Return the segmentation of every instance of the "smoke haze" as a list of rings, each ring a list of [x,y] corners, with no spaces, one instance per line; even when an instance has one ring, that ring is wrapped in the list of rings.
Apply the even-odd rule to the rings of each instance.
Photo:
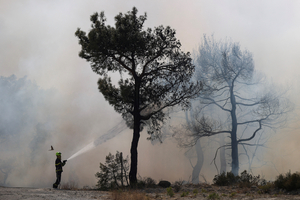
[[[251,1],[217,0],[213,1],[197,0],[184,1],[172,0],[161,1],[157,0],[147,1],[130,0],[126,1],[116,0],[92,0],[86,1],[72,0],[60,1],[18,0],[12,1],[0,0],[0,80],[9,79],[20,87],[13,96],[7,95],[5,85],[0,85],[0,103],[8,107],[1,107],[1,133],[15,133],[4,139],[0,137],[0,165],[13,166],[6,180],[6,185],[14,186],[51,187],[55,179],[55,151],[62,151],[62,159],[66,159],[118,124],[120,117],[104,99],[97,87],[98,75],[91,71],[90,65],[78,56],[80,47],[74,33],[78,27],[87,32],[91,24],[89,18],[95,12],[104,11],[107,19],[107,24],[113,25],[115,16],[120,12],[130,11],[134,5],[142,15],[145,11],[148,17],[144,26],[152,28],[159,25],[170,26],[176,30],[176,37],[181,41],[183,50],[193,52],[198,46],[204,33],[208,35],[214,34],[217,39],[228,37],[253,53],[256,70],[265,74],[268,79],[277,84],[283,84],[290,88],[289,94],[296,107],[296,112],[299,112],[299,82],[300,71],[299,67],[300,29],[300,1],[258,0]],[[138,173],[142,176],[149,176],[157,180],[164,179],[175,181],[181,179],[188,180],[192,169],[188,159],[184,155],[185,150],[179,149],[174,141],[166,139],[163,144],[152,145],[146,138],[147,134],[142,132],[138,149],[139,154]],[[132,137],[132,130],[126,130],[116,137],[69,161],[64,168],[62,182],[74,180],[81,186],[86,185],[93,186],[97,183],[94,175],[99,169],[99,163],[105,161],[105,157],[110,151],[113,155],[117,150],[128,156]],[[262,156],[269,164],[258,168],[255,173],[264,174],[266,178],[273,178],[280,173],[299,170],[299,139],[297,117],[290,121],[290,129],[278,130],[275,137],[270,140]],[[207,154],[202,171],[208,181],[217,173],[210,164],[211,160]],[[215,147],[212,143],[205,151],[209,154],[214,155]],[[0,172],[0,185],[6,174]],[[51,144],[55,150],[49,151]]]

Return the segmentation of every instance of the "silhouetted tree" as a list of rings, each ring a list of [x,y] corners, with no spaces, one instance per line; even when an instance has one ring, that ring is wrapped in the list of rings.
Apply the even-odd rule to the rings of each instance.
[[[208,37],[204,36],[203,41],[199,48],[198,54],[195,59],[196,65],[196,71],[195,76],[197,80],[201,80],[204,86],[200,96],[200,101],[198,105],[200,104],[199,113],[195,115],[194,119],[196,122],[189,132],[187,144],[191,145],[195,145],[200,138],[212,136],[219,134],[228,134],[230,138],[230,142],[222,147],[230,147],[231,151],[231,165],[233,174],[238,176],[239,166],[239,160],[238,145],[258,146],[248,142],[256,137],[257,133],[268,128],[280,128],[286,121],[287,113],[292,110],[291,103],[284,97],[283,93],[268,88],[263,91],[260,90],[262,79],[255,78],[254,64],[252,54],[246,50],[242,51],[239,44],[228,41],[215,41],[213,37]],[[215,113],[208,113],[213,106],[218,111]]]
[[[129,175],[130,183],[136,183],[137,165],[137,150],[140,132],[146,124],[151,140],[160,137],[160,128],[167,115],[164,111],[168,108],[176,105],[180,105],[186,107],[189,105],[189,99],[197,95],[201,89],[200,83],[191,83],[190,80],[194,71],[194,66],[191,61],[190,54],[182,52],[180,48],[182,44],[175,38],[175,31],[169,27],[160,26],[153,29],[143,30],[143,25],[146,19],[146,14],[137,17],[137,9],[134,7],[131,11],[126,14],[119,13],[115,18],[115,28],[105,24],[105,20],[104,12],[96,13],[91,16],[92,27],[88,34],[78,29],[75,34],[79,39],[79,43],[82,47],[79,56],[91,63],[92,70],[101,76],[98,82],[98,88],[105,98],[122,116],[133,130],[133,137],[131,145],[131,166]],[[109,72],[120,72],[120,79],[117,86],[112,83]]]
[[[106,156],[106,160],[104,164],[100,162],[100,172],[95,173],[95,176],[99,179],[97,183],[97,187],[102,190],[106,190],[111,189],[127,186],[129,184],[128,179],[128,175],[127,173],[129,169],[128,160],[128,156],[124,159],[121,153],[117,151],[115,155],[115,156],[110,153]]]

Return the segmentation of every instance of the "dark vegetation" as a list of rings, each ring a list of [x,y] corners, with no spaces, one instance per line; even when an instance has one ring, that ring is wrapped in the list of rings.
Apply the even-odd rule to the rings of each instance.
[[[202,88],[200,82],[191,82],[195,67],[192,63],[190,53],[184,53],[181,49],[181,42],[175,37],[176,31],[168,27],[159,26],[152,29],[144,29],[143,24],[147,18],[146,14],[137,17],[137,10],[134,6],[132,10],[125,14],[121,13],[115,17],[115,26],[105,25],[106,19],[103,12],[93,14],[90,19],[92,23],[91,29],[87,35],[84,31],[78,29],[75,34],[78,38],[81,49],[79,56],[84,59],[90,62],[92,70],[100,76],[98,83],[98,87],[100,91],[109,104],[113,106],[116,112],[120,113],[127,124],[133,131],[133,136],[131,146],[131,162],[129,176],[130,184],[134,186],[137,182],[137,149],[141,131],[146,126],[151,139],[159,139],[161,135],[161,128],[164,122],[168,117],[167,110],[174,106],[189,107],[190,99],[195,98]],[[110,76],[111,73],[120,73],[120,78],[117,85],[113,83]]]
[[[130,152],[130,168],[128,174],[124,168],[120,169],[121,162],[119,158],[110,158],[105,165],[100,166],[102,173],[95,175],[100,179],[99,188],[117,187],[130,185],[137,188],[141,182],[137,180],[138,148],[140,133],[146,128],[150,140],[158,140],[162,142],[163,134],[161,130],[170,115],[171,109],[178,106],[184,110],[191,107],[193,111],[187,121],[186,131],[176,131],[182,134],[175,134],[180,146],[191,148],[196,145],[198,159],[193,169],[193,183],[199,183],[199,176],[203,163],[202,148],[199,140],[204,137],[220,136],[219,147],[216,151],[214,161],[220,148],[221,159],[220,172],[215,162],[217,173],[226,172],[226,163],[225,150],[230,148],[231,170],[234,177],[238,177],[240,165],[239,155],[247,155],[249,162],[249,171],[258,148],[263,146],[262,135],[269,130],[281,128],[287,121],[287,115],[293,108],[289,100],[284,97],[285,92],[277,92],[267,88],[262,91],[258,89],[265,84],[262,78],[256,74],[252,53],[241,49],[240,44],[225,40],[218,41],[205,35],[193,62],[189,52],[185,53],[181,49],[181,42],[175,37],[176,31],[168,26],[161,26],[144,29],[144,23],[147,18],[146,14],[138,16],[138,11],[134,6],[131,11],[124,14],[120,13],[116,16],[114,26],[107,25],[104,12],[94,14],[90,17],[91,28],[87,34],[78,28],[75,34],[79,41],[81,48],[79,56],[89,62],[93,71],[99,75],[98,88],[110,105],[114,107],[115,111],[121,114],[128,127],[133,129],[133,134]],[[114,72],[119,74],[118,82],[112,80]],[[248,177],[243,173],[239,182],[244,179],[258,177]],[[250,147],[255,149],[253,156],[248,154]],[[111,165],[116,168],[109,171],[104,171]],[[243,152],[239,154],[239,147],[243,147]],[[230,140],[224,141],[227,135]]]
[[[163,193],[168,196],[173,197],[177,194],[181,197],[195,197],[200,194],[207,196],[208,199],[218,199],[227,196],[232,197],[241,193],[250,195],[270,194],[274,195],[297,194],[300,190],[300,172],[293,173],[289,172],[285,174],[281,174],[277,176],[275,181],[268,181],[258,175],[256,176],[244,170],[240,175],[236,176],[231,172],[223,173],[215,176],[212,185],[205,183],[194,184],[183,181],[177,181],[171,184],[171,186],[166,188],[161,187],[155,180],[149,177],[139,178],[135,187],[136,191],[132,190],[132,187],[129,188],[128,175],[128,155],[125,160],[121,153],[117,151],[115,155],[110,154],[106,157],[106,161],[104,164],[100,163],[100,172],[95,173],[98,179],[97,190],[113,191],[112,195],[113,195],[115,199],[119,199],[123,194],[129,198],[146,198],[148,196],[143,193],[146,191],[150,191],[150,193]],[[145,191],[142,193],[136,192],[138,191]]]
[[[126,159],[123,158],[122,153],[121,153],[117,151],[115,156],[110,153],[106,156],[106,160],[104,164],[100,163],[100,173],[99,171],[94,175],[99,179],[97,183],[97,187],[101,190],[115,189],[129,185],[128,178],[128,172],[129,168],[128,161],[128,155]]]
[[[213,182],[215,185],[222,186],[227,186],[237,184],[240,186],[238,187],[250,187],[254,185],[258,185],[260,182],[264,182],[264,179],[260,179],[260,176],[254,176],[250,174],[249,174],[246,170],[242,172],[240,176],[236,176],[231,172],[226,172],[228,173],[223,172],[223,173],[214,177]]]
[[[282,174],[279,175],[274,183],[275,187],[288,191],[299,190],[300,188],[300,173],[298,172],[293,173],[292,175],[290,171],[284,175]]]

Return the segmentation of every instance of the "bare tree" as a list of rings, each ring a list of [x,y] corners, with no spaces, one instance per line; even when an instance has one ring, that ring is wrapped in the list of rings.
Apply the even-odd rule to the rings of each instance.
[[[177,141],[179,147],[189,149],[185,153],[186,157],[188,157],[191,165],[193,169],[192,174],[192,182],[196,184],[200,182],[199,181],[200,173],[204,163],[204,159],[205,155],[204,150],[209,145],[216,143],[221,147],[217,150],[220,150],[219,159],[220,157],[220,173],[225,172],[227,167],[225,151],[225,139],[224,135],[216,135],[216,137],[210,137],[209,140],[200,140],[198,136],[199,131],[202,131],[200,126],[206,126],[206,129],[210,129],[214,126],[218,125],[218,121],[211,119],[207,120],[199,117],[201,113],[198,106],[191,109],[185,113],[185,122],[182,123],[180,127],[176,126],[172,128],[173,130],[173,136]],[[191,159],[196,158],[196,163],[194,166]],[[218,166],[215,164],[217,170],[219,174]],[[213,109],[210,109],[210,112],[213,112]]]
[[[202,44],[200,46],[196,56],[196,79],[203,82],[204,88],[199,97],[200,101],[194,104],[200,105],[198,113],[194,115],[195,123],[191,126],[185,128],[190,129],[187,133],[184,143],[191,146],[195,145],[200,138],[204,137],[208,137],[220,134],[229,136],[231,142],[222,146],[222,148],[227,147],[231,148],[231,168],[233,174],[238,175],[239,169],[239,145],[249,146],[249,147],[258,145],[249,143],[260,133],[265,129],[276,129],[285,126],[287,114],[292,111],[293,107],[283,92],[275,91],[274,87],[261,90],[261,86],[263,79],[255,73],[252,54],[246,50],[242,51],[239,44],[231,42],[227,40],[221,41],[215,41],[213,36],[208,38],[204,35]],[[216,113],[207,113],[213,106],[216,109]]]
[[[192,183],[197,184],[199,183],[199,177],[201,170],[203,166],[204,160],[204,155],[200,140],[198,140],[195,145],[196,159],[196,163],[193,167],[193,165],[190,158],[189,158],[191,165],[193,169],[192,174]],[[190,115],[190,117],[189,119],[188,112],[186,112],[186,121],[187,125],[189,128],[193,126],[194,122],[192,119],[193,119],[192,114],[192,110],[189,111]],[[185,143],[179,143],[179,145],[185,145]],[[186,155],[188,155],[187,153]]]
[[[3,160],[0,159],[0,172],[1,172],[3,176],[3,180],[1,185],[5,186],[7,183],[6,184],[7,179],[13,168],[13,162],[15,162],[11,159]]]

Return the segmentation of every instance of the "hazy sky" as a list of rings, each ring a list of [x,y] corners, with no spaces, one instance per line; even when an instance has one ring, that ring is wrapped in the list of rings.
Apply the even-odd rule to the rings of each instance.
[[[1,49],[0,58],[1,62],[0,75],[7,76],[14,73],[18,76],[26,75],[43,87],[49,88],[54,87],[69,93],[75,87],[84,91],[95,83],[97,77],[89,68],[89,64],[78,57],[79,46],[74,33],[78,27],[88,32],[90,25],[89,16],[95,12],[105,11],[109,24],[114,24],[114,16],[120,12],[127,12],[135,5],[138,9],[140,14],[147,13],[148,19],[145,24],[146,28],[160,25],[169,26],[177,30],[177,38],[182,42],[183,50],[192,52],[200,42],[203,34],[213,34],[219,39],[229,37],[234,41],[240,42],[242,47],[246,48],[253,53],[257,68],[271,74],[276,79],[290,79],[295,73],[299,59],[297,52],[300,42],[300,29],[299,25],[300,17],[300,1],[278,1],[274,0],[256,1],[240,1],[229,0],[211,1],[191,0],[187,1],[165,0],[138,1],[96,0],[81,1],[77,0],[67,1],[60,1],[56,0],[50,1],[26,0],[12,1],[0,0],[0,41]]]
[[[133,6],[137,7],[139,14],[147,13],[148,19],[145,23],[145,27],[153,27],[161,25],[170,26],[177,31],[177,38],[181,41],[183,50],[192,52],[200,44],[203,34],[209,35],[214,34],[217,39],[228,37],[253,53],[256,69],[262,72],[275,83],[292,85],[291,89],[295,100],[299,94],[300,81],[297,80],[300,75],[299,65],[300,61],[299,51],[300,47],[300,1],[294,0],[254,0],[250,1],[240,0],[153,0],[146,1],[136,0],[42,0],[0,0],[0,76],[8,76],[15,74],[18,78],[25,76],[44,89],[54,88],[60,93],[66,103],[63,111],[72,116],[68,126],[72,126],[72,122],[93,136],[101,134],[102,125],[106,125],[105,130],[114,124],[114,118],[118,116],[99,93],[97,87],[98,76],[91,71],[90,65],[78,56],[80,48],[78,41],[74,34],[78,27],[87,32],[91,24],[89,18],[95,12],[104,11],[107,18],[107,23],[113,25],[115,16],[120,12],[126,12],[131,10]],[[146,157],[147,151],[140,146],[140,156]],[[59,129],[69,135],[74,134],[68,132],[69,128]],[[121,136],[131,141],[131,134]],[[149,164],[150,155],[148,160],[143,158],[139,159]],[[96,163],[100,163],[100,156],[94,159]],[[299,147],[292,145],[294,153]],[[122,148],[129,150],[129,144]],[[164,149],[163,146],[155,149]],[[98,155],[95,151],[92,155]],[[104,154],[109,153],[106,149]],[[142,169],[143,164],[139,164]]]

